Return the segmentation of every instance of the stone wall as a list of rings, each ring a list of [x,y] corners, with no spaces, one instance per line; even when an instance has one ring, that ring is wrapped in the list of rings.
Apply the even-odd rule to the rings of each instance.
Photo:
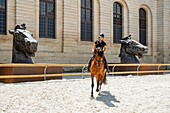
[[[11,0],[7,2],[7,31],[14,28],[16,24],[20,24],[25,23],[27,26],[27,30],[31,31],[35,39],[39,41],[38,50],[34,59],[35,63],[86,63],[92,54],[91,51],[92,42],[81,41],[80,36],[81,6],[81,0],[56,0],[55,15],[56,15],[55,22],[55,39],[43,38],[39,38],[39,0]],[[123,36],[132,35],[132,38],[138,41],[139,39],[139,9],[144,8],[147,13],[147,21],[148,25],[147,27],[148,31],[147,44],[149,51],[140,61],[142,63],[168,63],[170,60],[170,45],[168,41],[170,34],[170,0],[107,0],[93,0],[93,40],[96,40],[100,32],[103,32],[105,35],[105,40],[107,44],[108,49],[106,53],[106,57],[109,63],[120,63],[119,54],[120,44],[116,44],[112,43],[113,41],[113,3],[118,2],[122,5],[123,9]],[[0,63],[10,63],[12,58],[12,36],[8,32],[7,35],[0,35]]]
[[[170,1],[168,0],[164,0],[164,1],[163,5],[164,3],[163,11],[164,9],[163,22],[164,22],[163,25],[164,25],[163,28],[163,32],[164,36],[162,38],[164,39],[163,42],[164,40],[163,45],[163,49],[164,53],[162,54],[164,54],[163,59],[164,57],[164,61],[162,62],[169,63],[170,63],[170,42],[169,44],[170,36],[170,6],[169,8],[170,4]]]

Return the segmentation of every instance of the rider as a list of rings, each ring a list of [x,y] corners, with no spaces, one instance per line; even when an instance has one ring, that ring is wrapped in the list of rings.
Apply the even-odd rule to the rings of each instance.
[[[101,32],[98,38],[99,39],[95,41],[92,47],[93,56],[90,58],[87,69],[89,70],[87,71],[90,71],[91,63],[94,58],[94,50],[98,47],[99,47],[103,48],[104,54],[106,52],[107,48],[106,47],[106,43],[104,41],[104,34],[102,33]],[[107,62],[105,57],[104,55],[103,61],[104,59],[104,64],[105,70],[106,68],[108,73],[109,71],[109,70]],[[106,78],[105,77],[105,79],[106,79]]]

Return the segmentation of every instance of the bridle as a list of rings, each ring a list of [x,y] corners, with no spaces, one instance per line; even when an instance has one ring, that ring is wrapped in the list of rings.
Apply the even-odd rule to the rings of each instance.
[[[95,54],[95,58],[94,59],[97,65],[97,68],[101,68],[101,65],[103,61],[103,55],[102,58],[99,60],[96,58],[99,57],[98,52],[98,50]],[[100,55],[100,57],[101,57],[101,56]]]

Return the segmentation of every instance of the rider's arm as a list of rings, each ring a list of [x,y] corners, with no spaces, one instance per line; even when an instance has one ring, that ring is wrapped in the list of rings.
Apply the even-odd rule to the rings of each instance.
[[[92,47],[92,51],[93,53],[96,48],[95,44],[95,42]]]
[[[106,44],[103,49],[104,53],[105,53],[107,49]]]

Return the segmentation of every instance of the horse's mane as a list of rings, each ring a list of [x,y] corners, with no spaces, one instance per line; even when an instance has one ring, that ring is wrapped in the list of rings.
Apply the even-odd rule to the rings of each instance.
[[[101,47],[97,47],[99,48],[96,48],[94,53],[97,54],[99,55],[97,56],[103,57],[104,53],[103,49]]]
[[[103,49],[102,51],[98,51],[98,56],[103,57],[104,51],[103,53]]]

